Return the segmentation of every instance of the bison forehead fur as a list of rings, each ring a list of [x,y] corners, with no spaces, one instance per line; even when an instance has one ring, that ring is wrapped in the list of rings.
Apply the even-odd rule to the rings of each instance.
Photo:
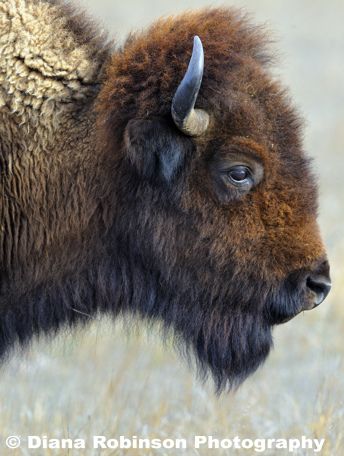
[[[3,356],[15,342],[26,343],[36,333],[54,331],[66,324],[87,320],[99,311],[114,315],[131,314],[160,323],[174,334],[176,342],[194,354],[202,374],[210,370],[219,390],[239,383],[262,363],[272,346],[271,328],[305,308],[313,295],[305,285],[307,274],[324,263],[325,253],[316,222],[317,188],[300,140],[301,123],[283,87],[268,73],[271,60],[267,36],[261,28],[254,27],[242,14],[230,9],[208,9],[160,20],[143,33],[130,36],[121,48],[108,43],[86,17],[60,1],[8,0],[0,4],[0,146],[1,150],[0,237],[0,351]],[[178,130],[171,117],[171,101],[187,67],[195,34],[201,38],[205,53],[204,74],[196,105],[209,114],[209,126],[204,134],[193,138]],[[234,161],[258,169],[259,179],[248,192],[228,181],[227,168]]]

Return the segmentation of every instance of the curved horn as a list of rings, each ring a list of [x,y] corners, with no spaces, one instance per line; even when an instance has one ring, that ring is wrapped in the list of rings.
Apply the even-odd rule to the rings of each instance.
[[[176,125],[184,134],[191,136],[199,136],[205,132],[209,123],[209,116],[207,112],[203,110],[194,108],[202,81],[204,64],[204,55],[202,43],[199,37],[195,35],[192,54],[187,70],[183,79],[177,89],[172,101],[171,114]]]

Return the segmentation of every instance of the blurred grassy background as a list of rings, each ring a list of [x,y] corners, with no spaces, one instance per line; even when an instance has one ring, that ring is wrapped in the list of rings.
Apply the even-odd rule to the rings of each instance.
[[[253,438],[302,437],[327,438],[322,455],[337,456],[344,455],[344,312],[342,305],[344,294],[344,238],[343,234],[344,162],[343,148],[344,138],[344,33],[343,28],[344,4],[342,0],[333,0],[329,3],[319,0],[242,0],[222,1],[210,5],[232,5],[248,8],[259,23],[266,22],[277,40],[280,62],[276,71],[291,90],[292,95],[306,118],[305,147],[315,159],[315,167],[320,183],[320,224],[328,247],[334,285],[332,294],[318,310],[300,316],[275,331],[275,349],[266,364],[236,392],[216,398],[210,385],[202,386],[169,345],[163,347],[158,337],[98,320],[89,328],[70,335],[61,335],[51,343],[44,340],[34,344],[31,350],[15,357],[0,371],[0,436],[37,434],[53,437],[89,437],[96,433],[115,437],[121,434],[156,437],[191,437],[195,435],[211,435],[224,438],[237,436]],[[90,11],[120,42],[129,31],[145,26],[157,16],[211,4],[202,0],[126,0],[79,0],[80,4]],[[90,449],[82,452],[45,450],[30,451],[31,454],[100,454]],[[153,452],[131,450],[125,454],[174,454],[157,450]],[[180,453],[191,455],[206,455],[210,451],[190,449]],[[220,455],[231,454],[228,450],[214,450],[212,454]],[[13,455],[29,454],[24,449],[7,453]],[[121,450],[101,454],[122,455]],[[0,441],[0,455],[7,454]],[[314,454],[300,451],[298,455]]]

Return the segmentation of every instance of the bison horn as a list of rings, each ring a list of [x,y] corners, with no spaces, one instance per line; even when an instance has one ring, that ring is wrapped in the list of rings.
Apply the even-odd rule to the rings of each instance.
[[[204,65],[204,55],[202,43],[199,37],[195,35],[194,40],[192,55],[185,75],[177,89],[172,101],[171,114],[176,125],[184,134],[191,136],[199,136],[205,132],[209,123],[209,116],[207,112],[201,109],[194,109],[197,98],[202,81]]]

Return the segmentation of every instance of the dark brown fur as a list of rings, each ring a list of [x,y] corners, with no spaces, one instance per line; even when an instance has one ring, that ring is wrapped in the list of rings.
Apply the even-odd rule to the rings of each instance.
[[[38,132],[28,159],[16,144],[21,144],[20,116],[4,111],[1,117],[12,125],[10,138],[7,128],[1,138],[2,184],[0,207],[2,213],[0,327],[0,349],[2,353],[18,339],[23,343],[42,330],[48,332],[67,322],[71,324],[97,312],[130,313],[154,321],[161,321],[167,330],[172,329],[176,340],[195,354],[202,372],[210,368],[219,389],[236,384],[257,368],[270,351],[272,326],[298,313],[309,297],[301,284],[306,274],[323,262],[325,253],[316,222],[317,202],[316,183],[302,149],[300,121],[283,87],[270,76],[269,67],[271,60],[265,32],[252,25],[241,13],[226,9],[207,9],[157,21],[147,32],[131,36],[109,59],[107,50],[99,54],[99,76],[88,95],[80,100],[68,100],[62,108],[56,103],[52,116],[38,120],[31,111],[27,124],[38,121]],[[197,105],[210,113],[211,123],[206,134],[196,139],[184,136],[174,125],[170,113],[172,97],[185,72],[191,52],[193,35],[200,35],[205,50],[205,71]],[[247,195],[225,194],[217,178],[216,160],[233,148],[252,154],[264,165],[264,180]],[[87,30],[80,25],[80,17],[70,29],[78,43],[87,42]],[[10,174],[9,160],[17,162],[17,172]]]

